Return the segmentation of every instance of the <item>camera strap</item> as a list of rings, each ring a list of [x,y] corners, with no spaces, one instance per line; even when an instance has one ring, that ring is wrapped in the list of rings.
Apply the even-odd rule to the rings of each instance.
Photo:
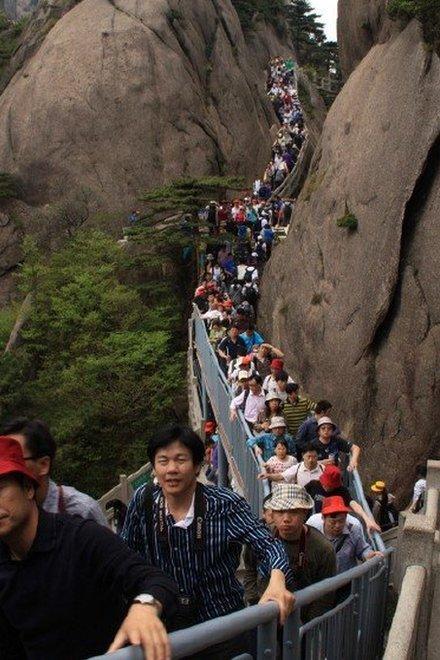
[[[204,537],[204,521],[206,510],[206,502],[204,497],[202,484],[198,482],[195,490],[194,511],[194,520],[187,530],[193,534],[195,550],[199,562],[203,553]],[[168,526],[166,518],[166,501],[162,491],[158,502],[157,533],[158,545],[167,558],[170,559],[170,543]],[[146,532],[151,558],[153,559],[154,542],[152,543],[156,527],[155,523],[154,506],[153,487],[147,486],[145,490],[144,506],[146,517]]]

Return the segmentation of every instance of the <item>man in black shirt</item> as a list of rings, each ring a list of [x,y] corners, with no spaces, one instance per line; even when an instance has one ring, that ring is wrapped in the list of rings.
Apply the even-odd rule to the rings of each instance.
[[[239,335],[239,328],[235,323],[229,328],[228,336],[221,340],[218,346],[217,350],[220,357],[219,361],[225,374],[226,373],[230,362],[240,356],[245,356],[247,353],[246,345],[242,338]]]
[[[39,511],[35,501],[35,493],[38,483],[32,473],[26,468],[21,448],[17,440],[0,435],[0,656],[2,660],[79,660],[120,648],[127,643],[141,644],[149,659],[169,660],[170,654],[166,631],[158,616],[172,617],[176,609],[177,587],[160,569],[150,566],[110,531],[90,520]]]

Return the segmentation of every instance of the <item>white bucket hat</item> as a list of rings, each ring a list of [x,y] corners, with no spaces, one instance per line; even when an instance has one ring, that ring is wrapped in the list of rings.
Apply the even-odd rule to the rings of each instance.
[[[318,422],[317,427],[318,428],[323,425],[326,424],[332,425],[335,429],[335,425],[329,417],[324,417],[321,417]]]
[[[269,428],[270,429],[278,428],[282,427],[286,428],[286,423],[284,418],[279,416],[273,416]]]
[[[277,484],[273,489],[272,498],[267,502],[266,507],[275,511],[284,511],[298,509],[304,509],[311,510],[314,506],[314,502],[312,498],[303,487],[295,484]]]

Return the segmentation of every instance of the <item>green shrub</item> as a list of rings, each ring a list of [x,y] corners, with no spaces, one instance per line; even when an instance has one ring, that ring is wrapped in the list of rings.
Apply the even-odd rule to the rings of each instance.
[[[21,185],[18,178],[6,172],[0,172],[0,199],[17,199],[21,197]]]
[[[387,11],[391,18],[402,20],[406,22],[414,18],[419,19],[423,26],[425,40],[435,51],[440,52],[440,0],[390,0],[387,7]]]
[[[358,221],[355,215],[347,210],[345,214],[341,218],[337,219],[336,223],[338,227],[346,228],[351,231],[355,231],[358,226]]]
[[[135,253],[122,250],[114,240],[97,231],[81,231],[61,250],[50,257],[40,254],[33,240],[27,239],[24,246],[25,260],[19,276],[19,286],[24,295],[33,291],[33,307],[21,334],[22,341],[12,353],[0,358],[0,400],[1,420],[21,414],[41,417],[48,422],[58,441],[57,478],[99,496],[115,483],[120,472],[131,472],[146,460],[146,448],[150,437],[165,420],[176,419],[176,401],[185,390],[185,355],[183,351],[184,304],[189,294],[181,289],[193,283],[187,273],[165,275],[160,263],[156,264],[157,272],[152,267],[152,257],[160,250],[160,259],[178,263],[181,249],[165,242],[158,248],[153,235],[146,234],[145,241],[137,244]],[[0,316],[0,342],[4,345],[13,322],[11,311],[3,310]],[[146,280],[151,285],[148,289],[141,286]]]

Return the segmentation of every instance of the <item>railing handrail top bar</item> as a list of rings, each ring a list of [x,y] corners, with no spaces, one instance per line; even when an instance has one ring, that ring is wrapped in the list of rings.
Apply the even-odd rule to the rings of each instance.
[[[184,645],[189,642],[188,635],[192,636],[191,641],[199,637],[205,639],[209,636],[214,644],[223,640],[224,634],[229,640],[231,627],[239,627],[241,632],[247,632],[278,617],[279,607],[275,602],[262,605],[255,605],[224,616],[198,624],[190,628],[174,632],[170,636],[171,647],[173,652],[173,657],[176,657],[176,647],[180,648],[178,655],[182,657],[181,650]],[[334,577],[326,579],[303,589],[295,593],[295,610],[305,606],[319,598],[348,584],[353,580],[369,573],[374,566],[382,562],[384,558],[376,557],[354,568]],[[129,647],[115,653],[115,659],[126,660],[137,657],[135,649]],[[394,552],[394,548],[388,548],[384,553],[385,557]],[[217,640],[217,631],[221,631],[221,639]],[[133,655],[125,655],[131,650]]]

